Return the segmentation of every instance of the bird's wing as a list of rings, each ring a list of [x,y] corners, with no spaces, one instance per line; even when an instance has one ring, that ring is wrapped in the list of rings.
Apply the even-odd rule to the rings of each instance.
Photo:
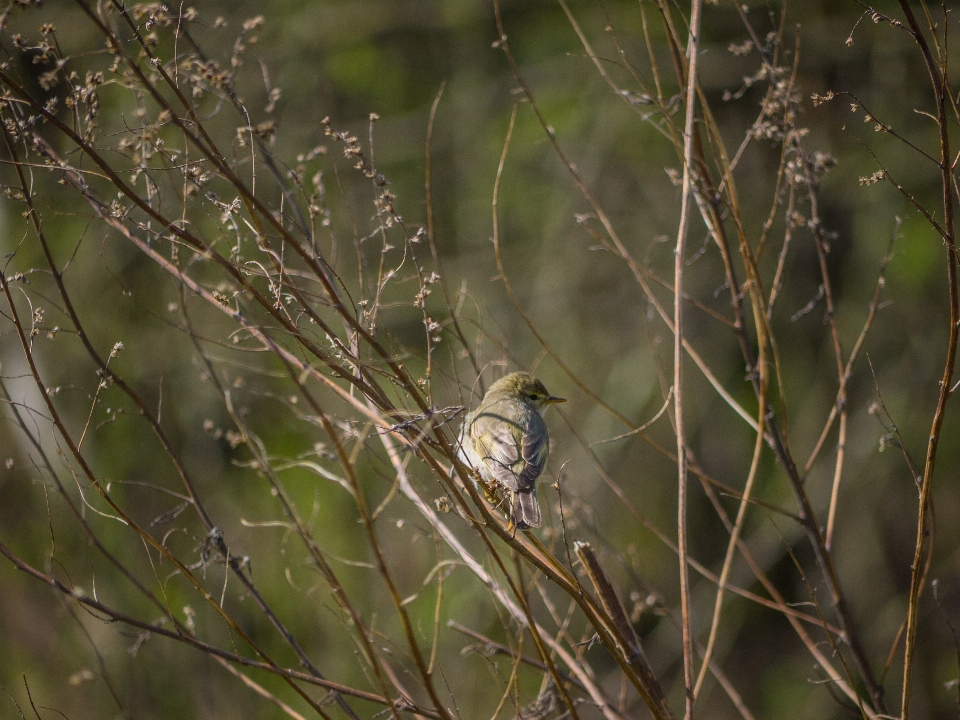
[[[523,467],[516,467],[521,458],[521,451],[511,431],[516,424],[496,412],[478,412],[471,424],[469,434],[476,452],[486,468],[494,477],[496,481],[512,491],[516,491],[519,487],[517,473],[522,472]]]
[[[548,433],[546,425],[541,417],[535,413],[532,418],[523,437],[522,450],[522,458],[526,462],[518,476],[518,485],[520,489],[526,489],[533,488],[534,483],[543,471],[547,460],[549,445]]]
[[[521,429],[522,441],[518,444],[513,434],[518,424],[493,411],[485,411],[477,414],[470,426],[470,433],[476,452],[497,481],[513,492],[532,488],[536,479],[543,471],[548,452],[548,438],[546,425],[537,413]]]

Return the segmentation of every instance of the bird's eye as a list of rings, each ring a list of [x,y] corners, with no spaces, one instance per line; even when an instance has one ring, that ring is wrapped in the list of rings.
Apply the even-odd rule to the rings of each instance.
[[[532,400],[537,400],[538,396],[536,393],[531,393],[528,397]]]

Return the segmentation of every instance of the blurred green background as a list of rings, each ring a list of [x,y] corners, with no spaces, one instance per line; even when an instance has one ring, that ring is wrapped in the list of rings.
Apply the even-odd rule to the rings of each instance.
[[[507,369],[530,368],[570,403],[547,415],[553,445],[549,475],[561,477],[567,533],[596,543],[625,597],[674,610],[678,601],[676,558],[609,489],[581,444],[614,437],[627,429],[583,394],[543,349],[505,293],[493,255],[491,199],[512,111],[517,115],[499,195],[500,238],[507,275],[526,313],[561,359],[588,388],[638,425],[662,406],[671,371],[672,336],[651,311],[627,265],[599,246],[583,226],[598,227],[589,206],[554,153],[499,49],[491,3],[465,0],[373,0],[261,3],[197,2],[196,40],[225,64],[244,19],[265,15],[237,76],[237,89],[256,124],[277,87],[275,155],[289,166],[318,145],[336,227],[369,226],[372,191],[324,132],[323,119],[357,136],[391,187],[408,228],[426,224],[425,149],[431,107],[439,94],[431,146],[432,206],[441,273],[471,333],[487,385]],[[838,161],[819,187],[820,214],[832,238],[829,262],[842,344],[848,353],[863,326],[884,254],[894,238],[882,304],[850,383],[847,464],[841,489],[834,555],[857,622],[879,675],[904,616],[916,528],[917,489],[899,450],[881,443],[889,429],[873,409],[879,391],[915,462],[922,464],[943,361],[948,317],[943,245],[918,212],[888,183],[860,185],[881,163],[923,205],[941,217],[937,166],[851,110],[851,96],[813,108],[811,93],[851,93],[878,119],[930,154],[938,151],[929,84],[921,58],[904,31],[871,20],[856,1],[793,2],[785,10],[784,65],[796,64],[807,152],[823,151]],[[226,436],[232,425],[188,338],[174,328],[175,289],[149,261],[87,220],[89,213],[50,178],[38,177],[48,200],[47,230],[95,343],[104,352],[123,341],[117,365],[156,406],[235,552],[250,555],[255,579],[324,674],[337,681],[366,686],[356,648],[325,588],[292,534],[264,525],[280,517],[268,491]],[[0,565],[0,718],[27,707],[24,679],[35,702],[72,718],[285,717],[283,713],[196,651],[92,618],[4,561]],[[668,174],[681,168],[672,144],[603,81],[556,1],[503,2],[505,32],[523,74],[562,148],[609,216],[634,258],[670,280],[680,193]],[[37,566],[150,618],[153,611],[129,596],[43,483],[34,455],[8,417],[0,432],[0,539]],[[733,596],[727,601],[717,658],[758,718],[844,717],[847,712],[820,683],[813,662],[780,615]],[[833,354],[822,301],[800,313],[817,296],[820,277],[810,232],[796,232],[775,317],[790,438],[797,458],[805,459],[816,442],[837,393]],[[956,711],[958,666],[951,626],[960,623],[957,420],[951,408],[942,436],[935,489],[936,541],[931,577],[939,580],[940,604],[925,594],[915,679],[915,717],[944,717]],[[450,619],[506,642],[495,605],[480,585],[453,568],[439,626],[441,666],[466,718],[491,715],[510,665],[461,651],[468,641],[444,625]],[[703,22],[702,86],[731,154],[756,118],[765,83],[743,88],[759,66],[757,55],[729,51],[749,38],[734,5],[707,5]],[[395,620],[372,571],[351,499],[339,487],[296,469],[285,481],[369,617],[389,638]],[[124,418],[95,427],[86,443],[96,468],[145,524],[176,506],[172,498],[144,486],[175,488],[166,456],[144,427]],[[223,348],[220,367],[273,458],[302,457],[318,440],[316,427],[298,417],[280,378]],[[689,364],[688,421],[694,455],[707,472],[736,489],[743,486],[754,442],[748,430]],[[676,492],[674,464],[637,438],[593,447],[604,469],[657,528],[676,536]],[[646,11],[662,74],[671,76],[668,49],[651,3],[571,1],[569,6],[603,62],[632,93],[608,24],[631,62],[648,73],[640,8]],[[436,583],[421,584],[439,558],[409,507],[390,508],[381,529],[415,616],[426,648],[432,637]],[[758,510],[748,521],[746,539],[791,602],[808,602],[808,592],[782,545],[814,567],[798,526]],[[97,380],[74,337],[38,336],[43,370],[76,428],[83,428]],[[752,413],[756,407],[736,341],[724,326],[691,308],[687,333],[731,394]],[[780,146],[763,139],[749,146],[738,167],[738,188],[752,242],[768,215]],[[59,0],[10,19],[26,37],[52,21],[65,54],[94,52],[103,44],[75,3]],[[689,236],[688,288],[700,301],[730,316],[719,256],[698,218]],[[636,619],[647,649],[677,708],[683,702],[678,631],[656,611]],[[413,368],[423,364],[423,319],[410,302],[417,288],[400,285],[383,315],[383,332]],[[447,327],[432,382],[439,403],[474,405],[480,388]],[[690,497],[691,554],[715,572],[722,563],[728,535],[701,491]],[[16,203],[3,204],[3,254],[14,253],[6,274],[27,271],[41,262]],[[39,407],[10,327],[3,326],[0,360],[17,402]],[[230,638],[177,577],[164,584],[167,605],[177,613],[190,604],[199,625],[226,647]],[[836,433],[806,481],[819,511],[827,512]],[[757,488],[763,498],[795,510],[784,476],[768,452]],[[231,608],[259,641],[277,643],[250,598],[238,593]],[[780,24],[781,4],[749,1],[746,14],[762,39]],[[694,626],[701,638],[709,626],[714,587],[702,580],[694,588]],[[124,562],[143,562],[144,550],[103,520],[101,531]],[[185,519],[168,539],[185,556],[197,557],[203,534]],[[364,467],[375,502],[390,488],[390,468],[373,454]],[[721,690],[708,682],[701,717],[736,717]],[[590,647],[585,656],[616,691],[616,672],[602,647]],[[108,89],[100,112],[112,123],[132,109]],[[101,421],[123,404],[115,389],[106,389],[95,411]],[[209,121],[228,147],[234,126],[225,112]],[[650,432],[664,447],[675,446],[666,416]],[[730,582],[759,591],[750,571],[739,562]],[[901,667],[895,661],[887,677],[888,697],[897,704]],[[768,272],[780,251],[781,217],[764,260]],[[558,495],[542,492],[556,542]],[[348,274],[356,260],[351,248],[337,256],[337,271]],[[260,674],[257,681],[296,703],[277,679]],[[4,36],[3,51],[29,75],[29,66]],[[211,586],[224,582],[222,566],[210,567]],[[536,698],[537,684],[525,676],[525,699]],[[416,471],[425,494],[433,493],[428,473]],[[371,718],[380,709],[360,703],[358,713]],[[813,570],[809,580],[819,594],[823,584]],[[229,330],[211,318],[210,333]],[[41,412],[31,422],[48,432]]]

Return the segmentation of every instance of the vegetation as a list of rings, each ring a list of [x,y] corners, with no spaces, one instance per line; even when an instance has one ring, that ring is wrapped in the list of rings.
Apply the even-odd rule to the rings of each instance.
[[[12,0],[0,16],[4,257],[0,330],[0,555],[1,714],[21,717],[628,718],[945,717],[960,705],[960,541],[954,369],[959,321],[954,211],[960,116],[952,86],[951,4],[773,3],[572,2],[277,3],[266,20],[253,3],[183,5]],[[571,401],[546,412],[552,454],[539,486],[543,528],[519,532],[458,456],[459,425],[493,380],[522,368]]]

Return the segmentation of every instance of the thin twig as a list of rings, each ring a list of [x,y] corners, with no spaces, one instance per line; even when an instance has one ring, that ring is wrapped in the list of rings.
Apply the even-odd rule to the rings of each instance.
[[[680,568],[680,588],[685,697],[685,720],[693,720],[695,696],[689,582],[687,548],[687,444],[684,415],[683,352],[684,329],[682,308],[683,276],[686,260],[686,242],[693,185],[694,160],[693,153],[698,75],[698,65],[702,0],[692,0],[687,50],[686,101],[683,154],[683,176],[680,215],[675,252],[674,279],[674,346],[673,365],[674,421],[677,445],[678,499],[678,557]]]

